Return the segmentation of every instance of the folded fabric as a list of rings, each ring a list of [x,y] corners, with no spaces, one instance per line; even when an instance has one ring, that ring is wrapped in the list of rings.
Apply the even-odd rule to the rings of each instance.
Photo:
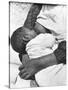
[[[46,28],[57,34],[57,39],[59,39],[59,41],[66,39],[66,19],[67,21],[66,16],[66,6],[64,5],[43,5],[41,10],[38,16],[37,17],[37,22],[39,23]]]
[[[54,36],[51,34],[44,33],[46,34],[41,34],[37,35],[34,39],[30,40],[26,46],[26,50],[28,54],[31,59],[33,58],[37,58],[42,56],[47,55],[51,53],[53,53],[53,52],[57,47],[58,45],[56,43],[55,36]]]

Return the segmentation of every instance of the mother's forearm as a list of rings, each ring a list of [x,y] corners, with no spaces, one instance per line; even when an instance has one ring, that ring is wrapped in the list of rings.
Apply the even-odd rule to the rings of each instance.
[[[49,66],[56,65],[57,63],[57,61],[55,55],[53,53],[45,56],[43,56],[39,58],[37,58],[37,62],[38,60],[40,64],[39,63],[40,67],[43,67],[40,69],[43,69]],[[35,58],[35,60],[36,60],[36,59]]]
[[[29,28],[31,30],[32,30],[35,24],[36,18],[37,20],[37,15],[38,15],[42,7],[42,5],[40,4],[33,4],[30,9],[28,13],[27,17],[24,24],[24,27]]]

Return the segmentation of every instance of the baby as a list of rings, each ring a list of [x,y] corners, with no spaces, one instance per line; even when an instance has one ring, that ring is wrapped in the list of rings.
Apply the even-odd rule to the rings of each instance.
[[[11,45],[14,50],[19,53],[23,54],[27,54],[27,52],[29,56],[32,60],[32,58],[37,58],[45,55],[46,53],[46,55],[52,53],[53,53],[54,49],[56,45],[57,40],[56,39],[54,35],[46,32],[47,31],[43,32],[39,33],[39,34],[35,32],[37,31],[33,30],[30,30],[24,27],[21,27],[17,29],[13,34],[11,38]]]
[[[34,58],[37,58],[42,56],[47,55],[53,52],[57,47],[55,47],[56,45],[56,40],[54,35],[50,34],[45,32],[37,35],[37,34],[34,30],[30,30],[24,27],[20,27],[22,28],[18,28],[13,34],[11,38],[11,44],[13,49],[18,52],[24,54],[28,54],[28,55],[30,59],[30,60]],[[28,82],[27,83],[31,81],[27,80],[23,80],[22,78],[22,82],[20,78],[21,77],[18,77],[16,85],[18,87],[19,82],[20,84],[24,82]],[[25,64],[25,63],[22,59],[22,63]]]

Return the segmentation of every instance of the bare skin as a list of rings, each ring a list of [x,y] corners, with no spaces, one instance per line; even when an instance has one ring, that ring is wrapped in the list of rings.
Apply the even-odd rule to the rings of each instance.
[[[36,74],[36,73],[45,68],[49,66],[51,66],[57,64],[55,55],[53,54],[49,54],[51,55],[44,56],[36,59],[30,60],[27,61],[24,65],[22,64],[19,68],[20,71],[19,76],[24,79],[29,80],[27,79],[32,79],[30,78]]]

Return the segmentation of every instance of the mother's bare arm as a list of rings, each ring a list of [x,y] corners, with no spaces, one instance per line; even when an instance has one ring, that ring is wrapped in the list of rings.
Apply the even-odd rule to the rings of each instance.
[[[42,7],[42,4],[35,4],[37,3],[33,4],[32,5],[28,13],[27,17],[25,21],[24,26],[25,27],[31,30],[34,28],[37,17],[37,16],[39,13]]]
[[[57,64],[57,62],[56,58],[54,54],[49,54],[51,55],[44,56],[39,58],[33,59],[29,61],[27,59],[27,62],[19,67],[20,72],[19,75],[21,78],[26,79],[32,79],[32,78],[36,73],[45,68],[49,66],[51,66]]]

